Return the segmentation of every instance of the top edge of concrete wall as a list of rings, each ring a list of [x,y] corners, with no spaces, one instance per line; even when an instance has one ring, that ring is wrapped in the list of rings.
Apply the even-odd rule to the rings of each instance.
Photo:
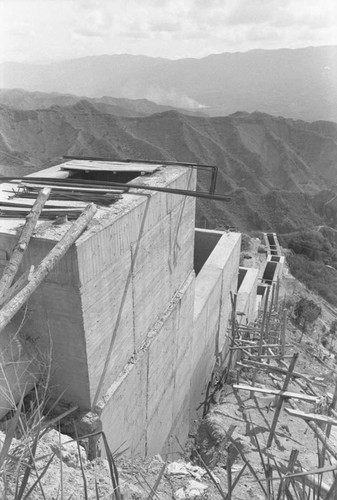
[[[135,189],[133,195],[127,194],[123,195],[122,198],[108,208],[98,208],[94,218],[90,223],[87,229],[77,241],[77,244],[99,231],[129,211],[150,199],[164,193],[156,191],[148,191],[139,189]],[[130,187],[133,183],[151,186],[177,188],[195,190],[195,185],[193,171],[182,166],[170,166],[159,167],[157,171],[149,175],[140,176],[130,181]],[[34,238],[41,240],[59,241],[71,226],[71,221],[58,225],[53,224],[53,221],[40,220],[37,225],[37,229],[35,233]],[[0,235],[17,235],[18,231],[24,223],[25,218],[20,219],[4,219],[0,220]],[[40,171],[30,175],[27,178],[36,176],[64,178],[64,172],[61,168],[61,164]],[[0,184],[0,199],[4,201],[8,200],[8,186],[14,188],[12,184]],[[177,200],[175,205],[181,203],[183,196],[172,194]]]
[[[224,234],[226,234],[226,232],[218,230],[214,230],[208,229],[203,228],[195,227],[195,232],[203,233],[208,234],[216,234],[222,236]]]
[[[241,241],[241,233],[233,232],[223,232],[221,237],[218,242],[214,250],[210,255],[206,261],[204,265],[205,269],[208,266],[217,267],[222,269],[224,264],[233,250],[238,241]]]

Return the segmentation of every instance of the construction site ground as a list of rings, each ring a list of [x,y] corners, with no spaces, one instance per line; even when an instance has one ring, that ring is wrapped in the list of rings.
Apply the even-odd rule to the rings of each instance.
[[[304,420],[287,414],[284,408],[291,407],[285,398],[277,423],[275,435],[271,447],[266,447],[276,409],[274,395],[254,393],[233,389],[233,384],[252,384],[254,367],[242,368],[233,366],[224,385],[218,387],[212,396],[207,414],[192,427],[189,441],[184,451],[177,442],[175,455],[132,459],[123,454],[116,461],[121,489],[121,499],[170,499],[179,500],[193,498],[216,500],[226,498],[229,477],[232,483],[232,493],[227,500],[265,499],[267,490],[270,499],[276,499],[280,480],[267,482],[265,473],[269,465],[273,479],[286,472],[292,449],[299,450],[294,471],[310,471],[319,468],[319,451],[322,447],[315,434]],[[323,347],[320,342],[322,331],[327,330],[336,316],[333,309],[309,292],[285,270],[279,300],[289,305],[304,296],[318,301],[322,308],[322,315],[304,334],[291,320],[291,307],[289,311],[286,332],[286,355],[299,354],[294,371],[303,374],[313,382],[307,386],[305,378],[300,387],[295,379],[290,381],[288,391],[303,394],[312,394],[310,387],[319,394],[319,404],[296,400],[297,408],[307,413],[327,413],[327,405],[331,401],[337,381],[334,353]],[[46,434],[40,443],[37,456],[41,457],[38,467],[42,467],[50,458],[50,454],[56,453],[42,481],[47,499],[60,498],[60,469],[63,475],[64,498],[84,499],[83,470],[86,478],[89,499],[97,498],[96,491],[104,499],[111,498],[112,488],[107,461],[102,459],[87,461],[83,452],[84,467],[81,471],[77,447],[62,435],[62,446],[56,430]],[[282,386],[284,378],[281,374],[258,371],[254,386],[274,389]],[[315,498],[325,498],[325,492],[333,482],[333,474],[328,472],[316,477],[325,483]],[[337,454],[337,427],[332,427],[330,440]],[[326,454],[325,467],[337,464],[337,460]],[[38,488],[29,497],[36,500],[44,497]],[[236,485],[234,480],[248,461],[248,463]],[[232,431],[232,443],[228,439],[228,430]],[[254,259],[261,261],[254,248]],[[270,360],[271,366],[276,366],[276,361]],[[304,492],[306,487],[298,483]]]

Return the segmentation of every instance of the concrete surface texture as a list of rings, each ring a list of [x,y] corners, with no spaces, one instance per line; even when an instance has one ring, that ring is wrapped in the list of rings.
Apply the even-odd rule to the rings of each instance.
[[[196,408],[202,400],[202,393],[211,374],[216,358],[222,356],[226,348],[228,339],[227,334],[227,325],[231,310],[230,292],[236,293],[237,289],[241,234],[228,232],[223,234],[196,278],[195,291],[192,363],[191,400],[191,408]],[[205,239],[209,238],[206,229],[203,233]]]
[[[56,397],[64,391],[63,399],[94,415],[95,426],[102,424],[112,450],[121,446],[133,454],[149,455],[177,449],[175,437],[185,440],[196,407],[202,402],[203,393],[216,361],[224,359],[228,345],[227,325],[231,310],[230,294],[237,292],[241,234],[195,229],[195,198],[160,192],[135,190],[133,195],[126,195],[108,209],[100,209],[90,225],[29,300],[26,310],[17,315],[12,325],[14,329],[25,316],[20,332],[21,338],[30,338],[45,360],[51,360],[51,384]],[[40,262],[67,228],[44,223],[38,227],[37,236],[32,240],[21,267],[21,272]],[[196,171],[184,168],[166,167],[139,179],[146,184],[187,189],[196,189]],[[240,286],[241,302],[248,318],[252,315],[257,276],[249,268]],[[0,236],[0,249],[10,255],[16,239],[13,226],[7,233],[3,227]],[[33,360],[33,377],[36,370],[35,358],[28,352],[28,361]]]
[[[256,299],[258,279],[259,270],[252,268],[247,268],[239,267],[239,274],[242,273],[243,277],[237,292],[237,302],[236,304],[237,320],[239,324],[248,324],[254,321],[256,318],[257,313],[256,308]]]

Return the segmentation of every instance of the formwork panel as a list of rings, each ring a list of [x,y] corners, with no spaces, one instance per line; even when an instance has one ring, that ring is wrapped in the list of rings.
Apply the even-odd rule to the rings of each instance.
[[[133,363],[129,365],[123,375],[112,385],[106,398],[102,400],[98,409],[103,426],[103,430],[106,434],[109,445],[112,450],[120,447],[128,449],[127,453],[132,455],[135,454],[145,455],[146,414],[147,376],[148,356],[146,352]]]
[[[79,279],[82,285],[89,281],[98,273],[113,263],[143,236],[150,231],[163,220],[173,210],[184,203],[195,206],[195,200],[174,194],[160,192],[135,190],[133,195],[126,195],[104,214],[100,214],[100,219],[93,221],[92,227],[76,242],[79,264]],[[180,170],[175,167],[164,169],[163,177],[167,179],[166,187],[186,186],[189,175],[186,170]],[[193,186],[195,182],[194,176],[188,185]],[[192,224],[194,227],[194,212]],[[165,185],[158,182],[158,186]]]
[[[170,404],[171,410],[167,407],[167,411],[173,413],[173,401],[174,379],[176,363],[175,356],[176,331],[174,329],[174,325],[172,316],[171,314],[159,330],[158,334],[149,347],[148,385],[148,397],[147,404],[149,420],[157,410],[158,406],[162,405],[163,391],[170,391],[171,395]],[[175,310],[172,314],[176,314]]]
[[[160,402],[153,412],[149,416],[149,420],[147,424],[147,445],[146,452],[148,456],[152,456],[161,452],[168,437],[173,424],[173,400],[174,388],[172,382],[163,387]]]
[[[108,388],[132,355],[135,349],[134,338],[133,311],[133,298],[131,268],[131,255],[129,251],[117,264],[111,267],[81,289],[82,307],[87,349],[91,399],[97,399]]]
[[[192,359],[193,367],[197,366],[200,358],[203,354],[205,347],[208,343],[211,337],[213,340],[213,346],[215,346],[217,331],[219,325],[220,303],[222,280],[222,275],[221,270],[214,268],[210,268],[200,272],[196,279],[195,292],[194,321],[193,348],[193,354]],[[213,356],[215,353],[215,348],[213,349]]]
[[[185,207],[178,207],[174,213],[168,216],[158,224],[132,247],[133,265],[133,282],[136,347],[145,339],[148,331],[160,315],[164,312],[172,297],[177,292],[192,270],[193,244],[193,215],[191,211],[191,207],[188,203]],[[172,223],[172,218],[176,223]]]
[[[193,268],[194,242],[194,230],[195,200],[192,198],[186,198],[185,202],[176,208],[171,212],[170,223],[170,251],[168,259],[169,268],[172,276],[170,283],[170,292],[172,296],[179,288]]]
[[[171,429],[169,434],[164,444],[161,454],[164,458],[167,453],[169,459],[173,460],[176,455],[179,459],[181,456],[181,449],[179,444],[184,445],[190,429],[190,393],[188,393],[182,403],[179,413],[177,414],[174,413],[175,417],[172,423]]]

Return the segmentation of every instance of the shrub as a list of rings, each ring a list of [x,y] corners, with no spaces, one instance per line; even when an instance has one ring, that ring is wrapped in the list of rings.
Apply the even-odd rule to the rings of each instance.
[[[321,307],[317,305],[314,301],[306,298],[301,298],[295,305],[294,309],[294,313],[296,320],[298,324],[304,327],[309,323],[313,323],[321,314]]]

